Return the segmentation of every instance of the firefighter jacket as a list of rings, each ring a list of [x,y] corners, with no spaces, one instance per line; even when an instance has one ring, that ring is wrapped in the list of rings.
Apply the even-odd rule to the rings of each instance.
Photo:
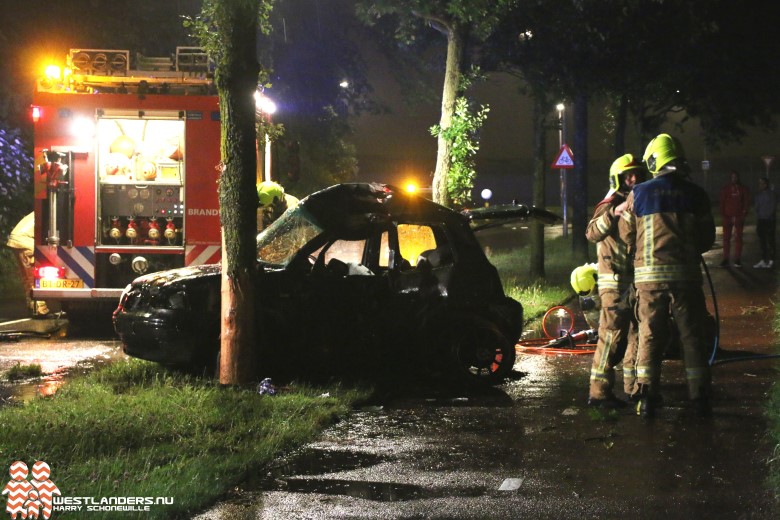
[[[634,255],[634,277],[635,285],[683,282],[701,282],[700,256],[713,245],[715,237],[715,226],[709,199],[705,191],[674,168],[661,172],[653,179],[636,186],[628,196],[626,209],[622,214],[619,222],[620,234]]]
[[[622,291],[633,279],[633,270],[632,259],[629,255],[628,247],[619,234],[618,225],[619,217],[615,215],[614,208],[626,200],[626,194],[617,190],[600,202],[596,207],[594,214],[586,228],[586,238],[590,241],[596,243],[598,272],[598,288],[603,289],[613,289]]]

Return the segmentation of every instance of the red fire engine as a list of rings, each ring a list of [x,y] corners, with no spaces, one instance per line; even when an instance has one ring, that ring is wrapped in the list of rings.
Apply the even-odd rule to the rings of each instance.
[[[34,190],[36,272],[33,299],[61,302],[66,311],[76,312],[99,302],[112,309],[125,286],[134,278],[147,272],[220,261],[220,225],[217,189],[220,134],[218,100],[207,74],[208,60],[200,49],[181,46],[171,58],[148,58],[123,50],[71,49],[64,72],[50,70],[38,81],[33,103],[35,170]]]

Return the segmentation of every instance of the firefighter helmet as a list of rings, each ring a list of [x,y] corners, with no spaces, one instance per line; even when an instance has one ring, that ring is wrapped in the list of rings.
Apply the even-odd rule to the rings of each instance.
[[[598,272],[596,264],[588,263],[574,269],[571,274],[570,280],[572,288],[580,295],[583,296],[591,292],[595,287],[597,282]]]
[[[644,154],[643,160],[646,164],[649,171],[655,176],[666,165],[672,161],[679,159],[684,159],[685,155],[682,145],[679,140],[667,134],[660,134],[649,142]]]
[[[642,168],[641,162],[631,154],[625,154],[614,161],[610,168],[610,185],[611,189],[618,191],[620,187],[621,183],[620,175],[625,172],[630,170]]]
[[[274,198],[280,201],[284,200],[284,188],[276,182],[270,181],[264,181],[257,184],[257,192],[259,204],[261,206],[269,206],[274,203]]]

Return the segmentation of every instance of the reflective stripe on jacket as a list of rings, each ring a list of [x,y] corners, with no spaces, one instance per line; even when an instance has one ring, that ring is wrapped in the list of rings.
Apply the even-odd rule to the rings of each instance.
[[[628,253],[628,247],[619,234],[618,223],[619,217],[614,215],[613,208],[626,200],[625,194],[615,191],[611,196],[606,198],[598,204],[586,229],[586,238],[590,241],[596,243],[598,276],[598,286],[600,290],[609,289],[623,290],[633,279],[633,269],[632,260]]]
[[[644,183],[635,186],[628,198],[627,206],[619,223],[621,236],[629,247],[635,249],[634,274],[635,284],[702,281],[699,265],[700,255],[709,250],[715,240],[715,226],[709,199],[705,191],[682,174],[672,170]]]

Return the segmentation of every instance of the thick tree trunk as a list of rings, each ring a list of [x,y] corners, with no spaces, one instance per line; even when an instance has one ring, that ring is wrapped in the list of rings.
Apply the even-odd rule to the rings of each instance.
[[[546,208],[545,184],[549,171],[546,167],[546,125],[547,99],[543,91],[535,88],[533,98],[533,111],[532,115],[533,135],[532,153],[534,158],[533,163],[533,206],[540,208]],[[534,220],[531,226],[531,235],[530,245],[531,249],[530,268],[530,278],[544,278],[546,275],[544,267],[545,250],[544,245],[544,226],[541,222]]]
[[[455,101],[457,96],[461,65],[463,57],[464,39],[464,31],[457,26],[448,26],[447,31],[448,45],[443,88],[440,120],[439,125],[442,130],[450,127],[454,113]],[[433,193],[434,201],[446,206],[451,206],[451,200],[447,188],[447,177],[449,173],[451,162],[451,148],[449,142],[439,135],[438,140],[437,159],[433,182]]]
[[[242,270],[234,276],[229,276],[226,267],[223,261],[221,292],[221,350],[219,371],[220,383],[226,385],[244,385],[256,379],[256,370],[257,364],[255,343],[254,304],[254,278],[252,270]],[[223,251],[226,246],[223,232]]]
[[[222,262],[222,318],[220,383],[228,385],[247,384],[253,380],[257,368],[254,356],[256,352],[254,312],[255,305],[254,288],[256,256],[255,245],[257,200],[255,187],[256,167],[255,142],[255,104],[253,94],[256,89],[259,70],[256,54],[257,22],[257,5],[253,2],[231,0],[224,3],[229,31],[222,60],[217,65],[216,78],[220,99],[220,113],[222,128],[221,150],[224,167],[219,184],[219,196],[223,239]]]
[[[589,217],[587,209],[588,193],[587,173],[588,153],[588,141],[587,137],[588,129],[588,95],[581,91],[576,94],[574,102],[574,131],[572,151],[574,156],[574,164],[572,184],[572,231],[572,249],[576,260],[583,263],[588,261],[588,243],[585,233]]]

